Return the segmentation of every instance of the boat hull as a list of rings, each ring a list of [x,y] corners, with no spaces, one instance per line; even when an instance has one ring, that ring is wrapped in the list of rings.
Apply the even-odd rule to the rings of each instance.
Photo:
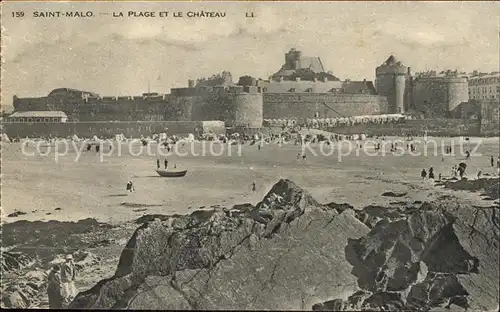
[[[180,171],[170,171],[160,170],[156,170],[157,174],[162,177],[182,177],[186,175],[187,171],[188,170]]]

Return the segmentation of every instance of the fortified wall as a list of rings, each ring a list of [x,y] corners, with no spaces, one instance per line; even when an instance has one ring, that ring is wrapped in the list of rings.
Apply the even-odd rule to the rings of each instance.
[[[157,122],[146,121],[134,122],[104,122],[84,123],[78,122],[56,123],[3,123],[4,132],[11,138],[20,137],[20,138],[29,137],[53,136],[54,137],[70,137],[75,134],[80,137],[85,138],[91,138],[95,135],[99,137],[112,138],[116,135],[121,134],[128,138],[132,137],[135,138],[164,132],[170,135],[186,136],[191,133],[196,135],[211,132],[217,134],[225,134],[225,123],[221,121],[161,121]]]
[[[265,119],[300,118],[313,118],[317,116],[320,118],[328,118],[350,116],[356,116],[384,114],[388,111],[388,105],[387,98],[378,95],[358,94],[305,93],[264,93],[263,98],[263,115]]]
[[[492,100],[490,101],[481,101],[480,106],[481,104],[481,135],[488,136],[500,136],[500,103],[496,100]]]
[[[468,102],[469,98],[468,91],[468,85],[467,78],[454,76],[436,76],[432,75],[417,77],[413,80],[413,107],[416,112],[421,113],[428,118],[439,117],[450,117],[454,110],[463,103]]]
[[[132,121],[136,120],[149,121],[180,120],[189,120],[190,106],[172,100],[170,95],[148,97],[144,96],[92,97],[84,98],[81,96],[73,96],[69,95],[55,97],[51,96],[36,98],[14,98],[13,103],[15,111],[41,111],[48,110],[65,112],[72,121]]]

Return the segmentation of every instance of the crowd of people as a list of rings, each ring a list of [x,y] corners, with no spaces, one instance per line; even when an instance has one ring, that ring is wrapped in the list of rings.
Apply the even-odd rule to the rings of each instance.
[[[410,116],[399,114],[386,114],[384,115],[377,115],[355,116],[348,117],[326,118],[322,118],[316,117],[299,120],[298,118],[278,119],[264,119],[264,126],[277,127],[301,127],[311,129],[318,129],[351,126],[359,124],[389,124],[400,123],[413,118]]]

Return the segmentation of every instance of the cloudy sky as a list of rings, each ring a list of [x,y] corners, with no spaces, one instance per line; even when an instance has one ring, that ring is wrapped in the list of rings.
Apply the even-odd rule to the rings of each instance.
[[[325,67],[340,78],[373,80],[375,68],[393,54],[413,71],[450,69],[492,71],[499,70],[499,39],[500,3],[492,2],[365,2],[327,2],[307,3],[303,2],[259,3],[252,2],[236,3],[170,3],[166,2],[84,3],[4,3],[2,18],[2,105],[11,105],[14,93],[19,97],[44,96],[54,88],[67,87],[91,91],[104,95],[138,95],[147,91],[149,79],[152,91],[168,93],[171,87],[184,87],[188,80],[226,70],[232,72],[234,80],[245,74],[265,78],[279,69],[284,60],[284,53],[294,46],[305,55],[321,57]],[[189,12],[187,11],[207,11],[226,12],[226,18],[111,18],[112,12],[149,11]],[[92,18],[32,18],[33,11],[92,11],[97,16]],[[25,18],[12,18],[12,12],[25,11]],[[253,12],[256,18],[245,18],[245,12]]]

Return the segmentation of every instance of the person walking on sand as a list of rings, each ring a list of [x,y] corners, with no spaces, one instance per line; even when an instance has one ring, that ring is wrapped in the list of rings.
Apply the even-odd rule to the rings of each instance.
[[[422,169],[421,173],[421,177],[424,181],[427,176],[427,173],[425,169]]]
[[[434,176],[433,167],[430,167],[428,176],[430,180],[431,179],[434,179]]]
[[[157,162],[157,170],[161,169],[160,168],[160,161],[158,158],[156,164]]]
[[[47,291],[49,303],[49,309],[62,309],[63,299],[61,291],[62,289],[62,283],[61,278],[60,267],[58,264],[54,264],[48,274]]]
[[[135,191],[132,181],[129,180],[126,186],[126,191],[133,192]]]
[[[491,167],[494,167],[494,159],[492,155],[490,158],[490,161]]]
[[[256,191],[256,184],[254,180],[251,185],[252,192],[255,193]]]
[[[167,169],[168,165],[168,161],[166,158],[164,161],[164,165],[165,171]]]
[[[75,281],[76,272],[74,264],[72,254],[66,256],[66,261],[61,266],[61,271],[62,291],[63,299],[64,303],[69,304],[76,296],[77,292],[74,281]]]

